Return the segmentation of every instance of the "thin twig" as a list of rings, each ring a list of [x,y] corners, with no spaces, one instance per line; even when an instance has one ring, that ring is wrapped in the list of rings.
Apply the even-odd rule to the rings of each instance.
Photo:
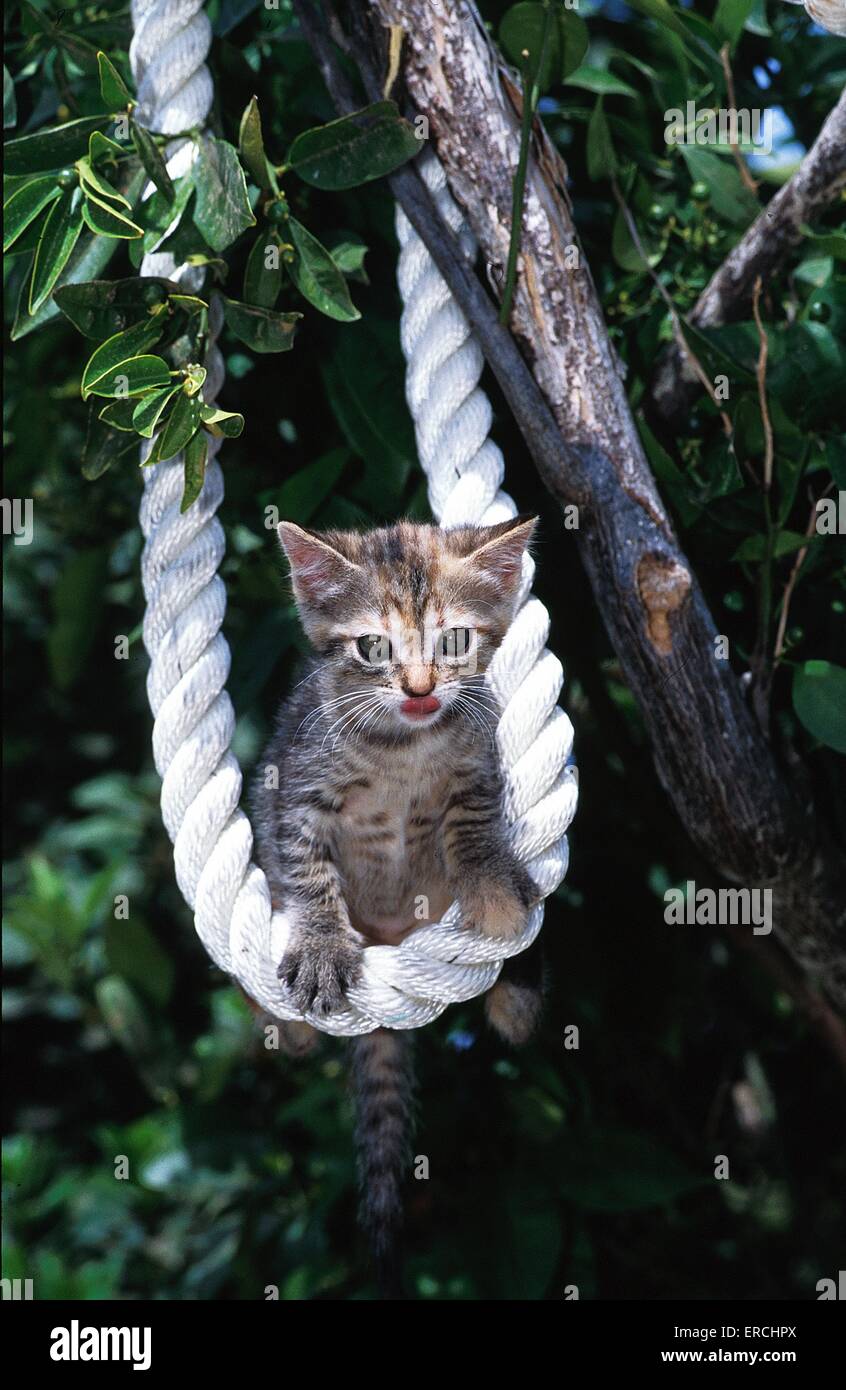
[[[789,609],[793,593],[800,571],[808,553],[810,547],[808,543],[797,552],[784,592],[775,641],[773,659],[774,665],[780,661],[784,645]],[[812,504],[805,532],[806,539],[809,543],[815,532],[818,502],[834,489],[833,481],[821,495],[819,499],[815,499],[809,487],[809,495]]]
[[[748,190],[757,195],[759,184],[752,176],[740,150],[736,137],[736,126],[729,122],[729,141],[731,150],[742,181]],[[730,111],[737,113],[737,107],[733,73],[730,60],[730,45],[727,41],[719,52],[725,77]]]
[[[759,403],[765,442],[765,454],[760,485],[762,490],[765,525],[764,552],[759,573],[758,630],[754,650],[750,664],[752,672],[751,701],[762,730],[768,736],[770,714],[769,705],[774,666],[768,661],[768,648],[772,609],[772,584],[776,534],[777,528],[774,524],[771,497],[774,455],[774,440],[767,399],[767,368],[769,345],[760,312],[760,299],[762,291],[762,278],[758,275],[753,290],[753,313],[759,336],[760,347],[756,370]]]
[[[760,313],[760,299],[762,291],[762,278],[757,276],[753,291],[753,313],[760,341],[759,354],[756,371],[760,409],[765,439],[765,450],[763,484],[764,491],[769,493],[772,482],[774,451],[774,441],[772,425],[767,401],[766,386],[766,379],[769,344]]]

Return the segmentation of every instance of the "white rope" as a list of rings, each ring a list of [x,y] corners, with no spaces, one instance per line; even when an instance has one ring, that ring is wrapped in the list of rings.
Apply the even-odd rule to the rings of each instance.
[[[343,1008],[326,1017],[300,1014],[276,974],[290,931],[284,913],[272,911],[266,876],[251,860],[253,836],[247,817],[239,809],[243,777],[230,749],[235,716],[225,686],[231,655],[221,629],[227,598],[218,571],[226,543],[215,514],[224,494],[216,440],[211,440],[206,481],[199,499],[181,516],[183,457],[144,469],[142,575],[147,605],[143,636],[151,661],[147,690],[154,716],[153,756],[162,781],[162,816],[174,846],[175,873],[206,951],[267,1013],[283,1019],[304,1018],[324,1032],[353,1036],[380,1026],[409,1029],[430,1022],[451,1004],[483,993],[495,982],[505,958],[528,948],[542,926],[543,906],[534,907],[523,935],[505,945],[462,927],[456,903],[439,923],[418,927],[397,946],[366,946],[362,975]],[[403,214],[398,213],[403,350],[407,360],[407,393],[434,514],[442,525],[496,522],[517,513],[512,499],[500,489],[504,469],[501,452],[488,437],[492,407],[478,385],[484,360],[459,309]],[[505,778],[505,809],[514,848],[545,897],[558,886],[567,868],[566,830],[577,806],[576,769],[569,765],[573,727],[557,704],[562,684],[562,666],[546,646],[549,614],[530,592],[534,565],[526,556],[517,615],[490,666],[489,683],[504,709],[496,734]],[[132,0],[135,32],[130,54],[139,94],[139,120],[168,134],[205,124],[213,95],[205,62],[211,30],[197,0]],[[426,155],[419,165],[446,218],[470,255],[473,245],[435,156]],[[213,400],[224,379],[221,355],[213,343],[207,362],[206,400]],[[142,262],[142,274],[183,275],[167,257],[156,251]],[[185,143],[176,142],[168,157],[172,172],[186,167]],[[212,304],[211,337],[219,331],[219,316]]]

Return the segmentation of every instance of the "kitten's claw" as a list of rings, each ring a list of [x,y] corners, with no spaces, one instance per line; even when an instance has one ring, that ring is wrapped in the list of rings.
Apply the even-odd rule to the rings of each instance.
[[[297,1007],[304,1013],[329,1014],[341,1004],[347,991],[358,979],[362,966],[362,947],[346,934],[305,933],[289,946],[277,971],[278,976],[287,986]]]

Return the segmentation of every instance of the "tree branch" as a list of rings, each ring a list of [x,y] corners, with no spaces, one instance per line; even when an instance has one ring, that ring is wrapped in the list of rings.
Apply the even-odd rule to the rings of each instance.
[[[776,931],[792,955],[835,993],[846,993],[846,963],[837,923],[838,901],[829,860],[819,851],[812,811],[798,800],[780,772],[727,662],[716,659],[716,628],[694,575],[676,539],[646,462],[589,272],[581,254],[575,263],[570,252],[578,245],[567,198],[563,163],[538,124],[527,173],[520,261],[510,337],[497,321],[495,306],[464,260],[411,165],[396,172],[390,185],[460,304],[497,376],[546,486],[560,503],[577,501],[581,528],[574,534],[602,616],[651,738],[657,773],[689,835],[719,872],[731,881],[773,888]],[[371,99],[382,94],[373,54],[380,51],[379,25],[401,24],[407,34],[402,69],[413,102],[425,115],[454,195],[461,201],[487,263],[505,264],[509,244],[513,177],[519,148],[520,98],[470,0],[436,10],[424,0],[348,0],[353,30],[348,42]],[[317,42],[307,0],[294,0],[311,42]]]
[[[758,277],[765,281],[779,269],[793,248],[802,240],[802,226],[811,223],[831,204],[846,185],[846,88],[795,174],[773,197],[712,277],[687,319],[696,328],[716,327],[737,320],[748,309]],[[690,408],[700,389],[690,368],[674,345],[661,360],[652,389],[652,403],[655,413],[670,426],[677,424]]]

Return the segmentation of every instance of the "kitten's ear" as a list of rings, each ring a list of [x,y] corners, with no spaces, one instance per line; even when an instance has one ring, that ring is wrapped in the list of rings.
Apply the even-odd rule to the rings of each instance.
[[[290,522],[282,521],[277,528],[279,538],[290,565],[295,596],[299,605],[308,608],[321,606],[335,598],[348,580],[357,572],[359,567],[347,559],[326,537]]]
[[[509,592],[516,588],[521,576],[523,555],[532,537],[538,518],[524,514],[486,528],[479,528],[482,534],[478,546],[467,555],[466,562],[487,579],[494,580]]]

